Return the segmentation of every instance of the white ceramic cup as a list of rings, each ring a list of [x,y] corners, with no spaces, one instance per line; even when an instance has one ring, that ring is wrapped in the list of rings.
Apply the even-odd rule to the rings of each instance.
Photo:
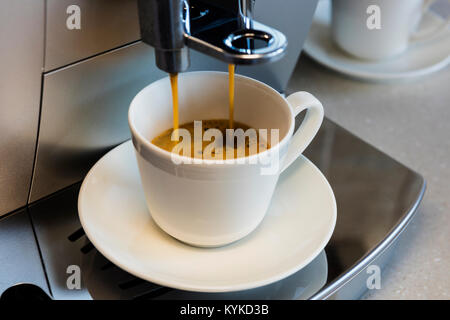
[[[428,31],[422,34],[417,34],[416,30],[424,13],[426,12],[433,1],[431,0],[332,0],[332,37],[335,43],[342,49],[348,53],[359,58],[370,60],[380,60],[390,58],[402,54],[413,43],[431,38],[439,32],[444,30],[448,25],[448,21],[437,29]],[[373,27],[373,15],[379,14],[379,29]],[[378,9],[372,6],[376,6],[379,8],[378,13],[374,12]]]
[[[255,229],[262,220],[269,206],[280,173],[298,157],[313,139],[321,125],[323,118],[323,108],[320,102],[310,94],[305,92],[298,92],[291,95],[286,99],[273,89],[265,84],[247,77],[235,75],[235,120],[257,129],[279,129],[279,142],[271,145],[270,149],[244,159],[246,163],[239,163],[234,160],[222,163],[212,160],[199,159],[199,163],[185,163],[192,159],[171,153],[156,146],[150,142],[155,136],[172,127],[172,108],[170,80],[165,78],[151,84],[138,93],[131,103],[129,111],[129,123],[142,183],[149,212],[159,227],[176,239],[197,246],[220,246],[239,240]],[[228,74],[220,72],[190,72],[179,74],[179,112],[181,124],[195,120],[228,119]],[[305,109],[307,110],[305,118],[298,130],[294,133],[295,116]],[[272,167],[279,160],[279,166],[270,175],[264,170]],[[176,165],[174,159],[181,163]]]

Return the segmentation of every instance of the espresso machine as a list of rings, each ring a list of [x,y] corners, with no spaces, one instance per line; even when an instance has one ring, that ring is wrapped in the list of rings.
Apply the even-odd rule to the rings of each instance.
[[[307,35],[317,0],[302,1],[290,0],[284,1],[281,7],[270,0],[248,1],[235,0],[189,1],[83,0],[24,0],[2,3],[1,31],[2,35],[1,66],[5,72],[1,78],[0,157],[2,164],[0,183],[0,215],[7,214],[82,180],[89,169],[108,149],[130,138],[127,122],[127,110],[132,99],[142,88],[172,72],[204,70],[227,70],[227,63],[237,63],[237,72],[263,81],[281,92],[285,89]]]
[[[142,88],[170,73],[199,70],[227,70],[227,63],[237,64],[237,72],[260,80],[283,92],[295,66],[310,25],[317,1],[284,0],[282,6],[270,0],[138,0],[22,0],[18,1],[5,1],[0,4],[0,31],[2,42],[0,53],[0,65],[4,72],[0,79],[0,215],[0,224],[6,226],[0,232],[1,260],[12,251],[21,252],[18,267],[10,261],[15,272],[0,277],[0,293],[17,283],[34,283],[49,293],[43,265],[40,260],[29,219],[30,209],[41,202],[77,185],[96,161],[111,148],[130,138],[127,120],[127,110],[132,99]],[[6,225],[17,220],[25,233],[2,231],[11,229]],[[32,251],[27,253],[17,247],[22,243]]]
[[[226,71],[229,63],[236,64],[236,72],[260,80],[283,94],[293,72],[309,29],[318,0],[64,0],[21,0],[0,2],[0,66],[3,71],[0,80],[0,295],[4,298],[58,299],[135,298],[139,299],[197,297],[137,279],[114,265],[98,253],[85,235],[78,219],[77,200],[80,183],[88,171],[103,154],[131,137],[127,122],[127,111],[132,98],[145,86],[171,73],[201,70]],[[324,298],[337,291],[356,269],[349,268],[366,252],[359,252],[337,267],[340,271],[327,277],[327,258],[324,251],[307,267],[280,283],[261,289],[258,294],[246,293],[230,298],[312,298]],[[360,147],[361,152],[372,157],[382,157],[375,150],[326,121],[323,130],[336,136],[334,144],[344,143]],[[321,148],[330,148],[330,136],[320,134],[311,148],[309,158],[320,164],[320,157],[326,153]],[[411,191],[405,193],[405,208],[420,197],[410,197],[410,193],[423,194],[423,182],[411,171],[404,169],[405,176],[417,179]],[[69,288],[66,282],[73,266],[82,268],[81,288]],[[342,262],[338,248],[327,252],[335,253],[331,260]],[[282,288],[296,295],[277,295]],[[399,210],[410,217],[413,211]],[[347,285],[347,291],[356,291]],[[323,289],[325,283],[332,285]]]

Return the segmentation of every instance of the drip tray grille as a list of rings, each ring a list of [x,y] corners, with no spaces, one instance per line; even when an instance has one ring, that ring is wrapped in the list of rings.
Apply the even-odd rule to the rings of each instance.
[[[30,207],[30,211],[38,239],[52,292],[55,299],[125,299],[134,300],[157,299],[305,299],[315,293],[325,284],[327,276],[327,264],[324,251],[305,268],[284,280],[260,288],[231,293],[208,293],[188,292],[160,286],[138,278],[121,269],[108,260],[94,247],[85,234],[80,224],[76,207],[79,185],[76,185]],[[68,280],[73,286],[73,266],[79,267],[81,277],[80,288],[69,289]]]

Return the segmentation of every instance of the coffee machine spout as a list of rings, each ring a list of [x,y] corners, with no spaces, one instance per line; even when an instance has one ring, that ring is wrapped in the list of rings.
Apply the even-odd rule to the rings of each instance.
[[[185,45],[185,21],[182,15],[184,8],[184,4],[182,0],[138,0],[138,11],[142,41],[154,47],[155,51],[156,66],[160,69],[170,73],[176,73],[184,71],[189,67],[189,52]]]
[[[287,46],[287,41],[284,34],[275,29],[253,20],[251,14],[254,0],[242,0],[228,1],[227,6],[221,5],[221,1],[191,0],[138,0],[139,17],[142,40],[155,48],[156,64],[160,69],[170,73],[176,73],[184,71],[189,67],[189,48],[196,50],[230,64],[244,64],[248,65],[275,61],[282,57]]]

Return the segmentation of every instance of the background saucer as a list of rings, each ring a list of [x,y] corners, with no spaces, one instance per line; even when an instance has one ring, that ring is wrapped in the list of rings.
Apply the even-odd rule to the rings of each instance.
[[[192,247],[176,240],[159,229],[153,221],[146,207],[132,143],[129,141],[115,148],[98,161],[85,178],[79,194],[78,208],[81,223],[89,239],[104,256],[121,268],[141,278],[161,285],[189,291],[212,292],[225,292],[249,289],[269,284],[286,277],[301,269],[314,259],[329,241],[336,223],[336,202],[331,188],[324,176],[310,161],[303,157],[296,160],[281,176],[267,214],[260,226],[247,237],[233,244],[218,248],[202,248]]]
[[[353,77],[375,81],[384,81],[406,79],[424,75],[437,71],[447,66],[450,62],[450,31],[448,30],[424,43],[411,46],[406,52],[399,56],[391,59],[379,62],[375,62],[358,59],[349,55],[337,47],[333,42],[331,36],[331,0],[321,0],[318,5],[308,37],[304,45],[304,51],[311,57],[318,62],[334,70]],[[421,23],[420,30],[427,30],[432,29],[437,25],[444,23],[442,19],[431,12],[427,12],[424,16]]]

